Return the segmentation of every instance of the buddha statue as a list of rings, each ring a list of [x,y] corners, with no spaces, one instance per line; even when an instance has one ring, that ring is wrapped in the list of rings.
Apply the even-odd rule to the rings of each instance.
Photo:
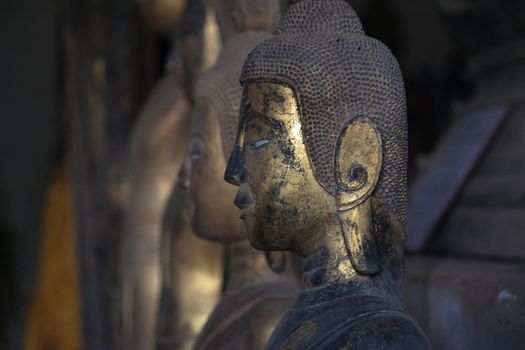
[[[238,134],[225,173],[225,180],[239,187],[234,202],[239,208],[251,243],[257,249],[268,251],[292,251],[302,256],[303,279],[298,297],[272,335],[266,349],[430,349],[429,341],[406,310],[404,280],[403,247],[406,226],[407,172],[407,129],[404,86],[397,61],[383,44],[365,35],[359,19],[351,7],[343,0],[302,0],[291,6],[280,22],[277,35],[259,45],[249,54],[242,71],[243,98]]]
[[[193,227],[197,235],[208,240],[224,244],[227,248],[224,288],[223,296],[210,316],[196,342],[194,349],[262,349],[279,321],[295,299],[298,288],[297,268],[292,255],[280,253],[266,255],[251,248],[246,238],[244,227],[232,202],[236,188],[225,182],[223,178],[227,157],[235,140],[242,91],[238,79],[246,55],[259,43],[269,38],[279,10],[276,1],[254,0],[239,0],[234,3],[234,14],[239,31],[226,42],[215,66],[200,77],[194,95],[195,105],[192,118],[190,147],[180,179],[181,186],[188,188],[193,204]]]
[[[213,8],[209,1],[159,0],[144,0],[139,2],[149,26],[157,32],[174,38],[173,54],[168,57],[165,71],[146,100],[138,116],[130,141],[130,203],[126,213],[121,262],[122,280],[122,348],[128,350],[153,350],[157,341],[156,328],[167,328],[157,321],[162,285],[161,243],[163,214],[186,153],[192,106],[189,96],[196,77],[215,62],[221,43]],[[202,326],[219,297],[222,280],[222,247],[199,239],[185,230],[185,226],[181,225],[180,230],[172,233],[171,242],[194,249],[195,255],[173,255],[170,262],[185,266],[183,272],[172,269],[167,270],[178,275],[169,277],[179,282],[180,286],[168,283],[174,290],[168,292],[172,303],[179,304],[185,301],[183,287],[187,290],[199,289],[200,307],[196,309],[188,309],[178,305],[177,310],[189,310],[179,314],[180,326],[191,324],[193,328]],[[205,280],[215,279],[214,289],[200,288],[202,280],[193,278],[195,274],[206,276]],[[185,328],[171,329],[178,336],[186,336],[189,330]],[[207,255],[210,264],[201,264],[197,257],[201,254]],[[203,23],[194,23],[190,21],[195,11]],[[172,200],[185,202],[182,194],[180,199]],[[173,340],[178,344],[180,339]]]

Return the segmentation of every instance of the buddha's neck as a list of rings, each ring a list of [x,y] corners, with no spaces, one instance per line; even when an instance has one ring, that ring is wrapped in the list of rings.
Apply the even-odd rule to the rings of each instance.
[[[264,253],[254,250],[246,239],[238,242],[230,244],[227,247],[229,253],[228,266],[229,279],[226,286],[225,293],[231,293],[260,284],[272,282],[280,277],[269,268]]]
[[[329,224],[324,226],[321,231],[316,237],[322,237],[322,243],[318,249],[304,257],[302,262],[303,274],[302,289],[307,290],[321,287],[333,284],[347,284],[352,283],[358,277],[356,272],[353,268],[347,251],[339,222],[334,219]]]
[[[402,252],[393,246],[387,257],[389,264],[381,264],[381,271],[377,274],[368,276],[357,273],[353,267],[349,257],[341,230],[340,221],[336,218],[330,222],[323,225],[324,226],[315,238],[322,241],[317,247],[318,248],[307,253],[302,262],[303,276],[302,287],[294,307],[301,308],[328,303],[343,297],[359,298],[370,297],[383,301],[389,307],[394,307],[400,310],[405,308],[404,272]]]

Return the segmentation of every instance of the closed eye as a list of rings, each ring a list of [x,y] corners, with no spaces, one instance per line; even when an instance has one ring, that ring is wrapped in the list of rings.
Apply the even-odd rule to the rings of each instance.
[[[257,149],[264,146],[265,145],[270,143],[271,141],[266,139],[262,139],[254,142],[252,141],[248,142],[248,147],[253,150]]]
[[[269,142],[271,141],[263,139],[265,140],[260,140],[256,142],[255,143],[255,148],[259,148],[269,143],[271,143]]]

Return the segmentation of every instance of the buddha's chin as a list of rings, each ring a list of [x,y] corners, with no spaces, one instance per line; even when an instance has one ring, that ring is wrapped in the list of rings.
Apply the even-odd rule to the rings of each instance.
[[[264,251],[266,247],[258,238],[250,234],[248,234],[248,239],[251,245],[254,249]]]
[[[255,218],[253,214],[249,214],[251,215],[245,215],[240,218],[243,221],[245,229],[246,235],[249,239],[251,243],[252,241],[253,233],[255,221]]]
[[[250,243],[252,247],[258,250],[265,250],[265,244],[261,240],[259,229],[256,225],[257,225],[254,214],[248,215],[243,217],[242,219],[245,225],[247,238]]]

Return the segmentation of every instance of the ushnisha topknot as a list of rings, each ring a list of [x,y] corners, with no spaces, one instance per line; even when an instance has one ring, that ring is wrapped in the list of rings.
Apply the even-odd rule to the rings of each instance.
[[[278,35],[257,46],[248,56],[240,76],[243,85],[252,80],[269,80],[278,81],[291,87],[297,96],[301,119],[303,135],[315,176],[320,185],[333,195],[338,191],[335,176],[335,148],[340,130],[351,118],[368,117],[376,126],[382,138],[383,160],[379,181],[374,194],[385,202],[406,229],[407,211],[407,128],[405,90],[398,63],[388,48],[380,42],[365,35],[357,16],[350,6],[342,0],[303,0],[291,6],[280,22]]]

